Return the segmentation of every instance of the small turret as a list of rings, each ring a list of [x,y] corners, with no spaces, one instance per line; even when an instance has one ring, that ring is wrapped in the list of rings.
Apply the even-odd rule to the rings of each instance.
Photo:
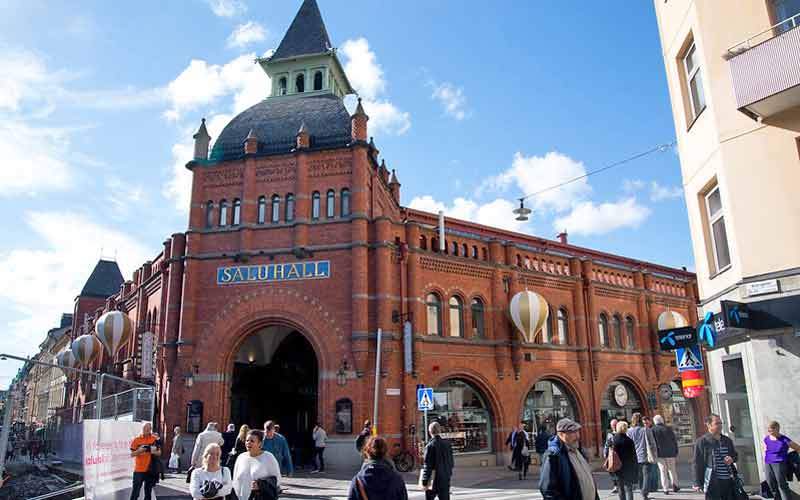
[[[245,154],[253,154],[257,153],[258,149],[258,140],[253,129],[251,128],[244,142],[244,146]]]
[[[300,128],[297,133],[296,140],[296,145],[297,149],[305,149],[310,147],[310,135],[307,127],[305,121],[302,121]]]
[[[211,137],[208,133],[205,123],[205,118],[202,118],[200,126],[196,134],[192,135],[195,141],[194,148],[194,160],[207,160],[210,141]]]
[[[358,98],[358,102],[357,107],[354,113],[351,117],[352,133],[352,139],[355,141],[362,141],[366,142],[368,136],[367,123],[369,119],[368,115],[365,112],[362,105],[361,98]]]
[[[385,162],[386,161],[382,159],[379,169],[379,174],[384,183],[388,184],[389,180],[389,172],[386,166]]]
[[[400,202],[400,189],[401,185],[399,182],[394,169],[392,169],[391,178],[389,182],[389,186],[391,190],[392,195],[399,205]]]

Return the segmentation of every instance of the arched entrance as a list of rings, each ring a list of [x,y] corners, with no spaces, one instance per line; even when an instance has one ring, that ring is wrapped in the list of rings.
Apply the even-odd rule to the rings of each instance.
[[[288,440],[291,447],[296,449],[295,455],[299,458],[310,455],[311,433],[316,422],[319,372],[317,357],[312,346],[303,334],[292,328],[284,326],[270,326],[254,332],[245,339],[235,356],[231,389],[231,421],[237,425],[248,424],[251,428],[262,429],[265,420],[273,420],[282,427],[280,431]]]
[[[487,453],[492,451],[492,441],[493,429],[491,409],[486,399],[479,389],[465,380],[455,378],[446,380],[433,389],[434,402],[434,409],[428,412],[429,423],[435,420],[442,425],[443,436],[450,440],[454,454]],[[424,428],[420,419],[420,428]]]
[[[608,386],[604,392],[600,403],[602,432],[605,435],[612,419],[623,420],[630,422],[633,413],[645,413],[644,406],[639,393],[633,385],[623,380],[613,380]]]
[[[526,423],[526,430],[536,433],[541,429],[549,435],[555,434],[556,423],[563,418],[570,418],[576,421],[580,421],[575,400],[573,396],[563,384],[555,380],[544,379],[537,382],[531,389],[525,399],[522,411],[521,420]]]

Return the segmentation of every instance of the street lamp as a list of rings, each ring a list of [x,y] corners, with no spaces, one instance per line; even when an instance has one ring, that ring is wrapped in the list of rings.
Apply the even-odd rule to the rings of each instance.
[[[339,368],[336,373],[336,379],[338,386],[342,386],[346,385],[347,379],[347,374],[348,364],[346,359],[342,359],[342,364]]]
[[[517,214],[516,221],[528,221],[528,216],[532,211],[524,206],[524,197],[519,199],[520,204],[519,208],[513,210],[513,214]]]

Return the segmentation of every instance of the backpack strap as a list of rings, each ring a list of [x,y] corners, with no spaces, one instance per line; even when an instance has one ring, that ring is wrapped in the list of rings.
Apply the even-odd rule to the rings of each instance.
[[[362,500],[369,500],[362,482],[359,478],[356,478],[357,485],[359,490],[360,494]]]

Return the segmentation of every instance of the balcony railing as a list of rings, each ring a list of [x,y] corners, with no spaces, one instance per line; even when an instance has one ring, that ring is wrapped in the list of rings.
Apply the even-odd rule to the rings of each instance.
[[[800,107],[800,28],[800,13],[731,47],[725,55],[728,60],[738,109],[754,119],[767,118],[792,108]]]

